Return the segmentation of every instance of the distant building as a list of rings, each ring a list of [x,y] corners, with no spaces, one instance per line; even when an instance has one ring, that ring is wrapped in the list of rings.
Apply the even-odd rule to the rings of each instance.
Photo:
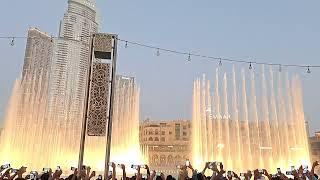
[[[36,28],[30,28],[28,31],[28,35],[25,53],[24,66],[23,64],[22,77],[25,78],[33,78],[38,79],[36,80],[42,79],[42,81],[47,81],[47,79],[42,78],[41,74],[48,76],[50,70],[50,66],[53,52],[53,41],[49,35],[43,32]],[[38,81],[37,81],[37,83],[42,83]]]
[[[182,165],[186,159],[191,159],[191,121],[185,120],[162,121],[158,121],[144,120],[140,125],[140,144],[148,149],[148,158],[150,166],[155,169],[165,172],[170,170],[174,170],[177,165]]]
[[[50,76],[49,111],[49,119],[53,121],[64,122],[70,122],[74,127],[80,128],[83,112],[86,85],[88,69],[88,62],[90,55],[90,36],[98,31],[98,25],[96,21],[95,0],[68,0],[68,9],[60,23],[59,38],[54,41],[54,50],[51,73]]]
[[[32,118],[35,119],[43,117],[45,112],[48,87],[48,83],[50,74],[52,58],[53,54],[53,39],[47,34],[43,32],[36,28],[30,28],[28,31],[27,43],[26,44],[25,55],[20,84],[20,91],[19,95],[21,95],[17,110],[17,121],[19,125],[27,114],[31,118],[31,112],[35,111],[30,110],[30,106],[37,109],[41,108],[43,111],[32,114]]]
[[[309,136],[310,150],[310,154],[311,158],[310,156],[312,162],[319,160],[320,160],[320,132],[318,132],[320,131],[316,132],[314,136],[310,137]]]

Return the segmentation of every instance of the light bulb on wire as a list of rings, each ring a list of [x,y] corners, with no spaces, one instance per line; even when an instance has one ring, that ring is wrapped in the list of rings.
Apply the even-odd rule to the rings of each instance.
[[[128,46],[128,41],[125,41],[125,48],[129,47]]]
[[[188,59],[187,59],[190,63],[191,59],[191,54],[189,52],[188,57]]]
[[[10,45],[13,46],[15,45],[15,41],[14,43],[15,39],[13,36],[10,42]]]
[[[158,56],[160,56],[160,51],[158,47],[156,54]]]
[[[222,66],[222,59],[220,57],[219,60],[220,58],[219,62],[219,66]]]
[[[251,71],[252,69],[252,63],[250,61],[249,68]]]
[[[311,73],[310,67],[308,65],[307,69],[307,73]]]

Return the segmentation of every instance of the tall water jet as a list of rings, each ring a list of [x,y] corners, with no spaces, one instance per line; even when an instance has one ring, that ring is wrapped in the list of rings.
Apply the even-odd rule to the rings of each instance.
[[[280,148],[281,141],[280,140],[280,132],[278,131],[279,127],[277,110],[276,103],[275,95],[274,82],[274,74],[272,68],[269,69],[270,77],[270,83],[269,87],[270,91],[270,122],[271,134],[272,148],[273,158],[277,159],[279,160],[277,164],[274,164],[278,167],[280,167],[280,164],[283,164],[283,159],[282,152]]]
[[[271,68],[269,73],[265,73],[264,67],[262,66],[260,76],[261,81],[256,81],[255,74],[251,70],[248,76],[242,68],[241,75],[237,78],[237,72],[233,66],[231,78],[228,78],[225,72],[222,78],[219,77],[219,70],[216,70],[213,95],[210,91],[210,82],[203,77],[201,85],[199,79],[195,81],[194,85],[193,100],[193,114],[192,118],[193,132],[193,158],[196,168],[200,168],[206,161],[222,161],[227,169],[233,169],[239,171],[244,171],[255,168],[265,168],[273,172],[278,167],[284,169],[288,169],[290,165],[310,164],[309,156],[308,141],[304,124],[304,117],[302,101],[301,88],[298,78],[295,75],[290,82],[289,76],[278,73],[277,79],[274,78],[274,73]],[[220,94],[219,85],[222,82],[222,94]],[[229,80],[232,87],[228,88]],[[232,98],[229,105],[228,97]],[[238,78],[241,83],[237,85]],[[246,84],[248,78],[249,85]]]
[[[288,151],[288,148],[290,148],[289,144],[288,129],[287,117],[286,106],[284,96],[285,92],[283,86],[283,76],[282,78],[280,71],[278,74],[278,111],[279,119],[280,130],[281,128],[280,134],[281,142],[280,147],[282,151],[282,157],[283,155],[285,160],[284,163],[287,167],[289,163],[289,162],[293,162],[289,159],[291,159],[291,151]]]
[[[235,161],[236,161],[234,167],[241,167],[242,165],[242,147],[241,140],[240,127],[239,120],[238,97],[237,90],[236,75],[235,68],[233,65],[232,72],[232,80],[233,88],[232,95],[233,93],[232,100],[232,108],[233,114],[231,118],[235,122],[230,124],[234,126],[233,127],[230,131],[234,133],[232,137],[236,137],[233,139],[235,143],[230,145],[232,145],[232,147],[230,148],[235,149],[236,156],[238,157]],[[238,171],[240,169],[237,169],[233,168]]]
[[[255,83],[255,76],[253,72],[250,72],[250,80],[251,84],[250,93],[250,116],[249,121],[252,123],[250,128],[251,144],[253,156],[255,157],[253,163],[260,168],[263,167],[262,154],[261,155],[263,148],[261,145],[260,128],[261,130],[260,125],[258,117],[257,105]]]
[[[230,121],[228,104],[228,100],[227,85],[227,77],[226,73],[224,73],[223,80],[223,98],[224,108],[224,112],[223,119],[226,121],[222,124],[224,125],[223,129],[224,139],[224,146],[225,150],[224,153],[224,157],[226,157],[225,162],[226,160],[226,165],[232,169],[231,153],[230,144]]]
[[[217,144],[213,144],[216,146],[213,148],[216,148],[218,153],[217,154],[217,160],[221,161],[223,160],[222,151],[223,146],[222,135],[222,127],[221,123],[222,115],[220,107],[221,107],[220,101],[219,88],[219,70],[217,67],[216,72],[215,80],[216,78],[215,85],[215,92],[214,96],[215,110],[215,118],[216,116],[215,122],[217,133],[215,137],[216,141]]]
[[[243,143],[242,148],[243,146],[242,155],[243,157],[247,157],[248,158],[242,160],[246,160],[247,164],[244,163],[243,162],[241,167],[237,167],[240,169],[243,168],[244,165],[247,165],[250,170],[253,166],[252,159],[253,159],[252,155],[252,148],[251,141],[250,130],[248,114],[247,94],[246,87],[246,83],[245,72],[242,68],[241,74],[242,84],[242,106],[243,110],[242,114],[243,129],[245,130],[241,131],[241,141]]]
[[[271,141],[270,122],[269,116],[270,118],[269,110],[267,88],[265,74],[264,66],[262,64],[261,71],[262,71],[261,76],[261,105],[260,109],[261,115],[261,120],[262,126],[260,135],[262,136],[261,139],[263,140],[261,146],[264,147],[269,147],[264,149],[266,149],[266,150],[262,152],[263,158],[264,159],[269,160],[264,163],[268,163],[268,165],[274,164],[273,163],[272,155],[273,151]]]

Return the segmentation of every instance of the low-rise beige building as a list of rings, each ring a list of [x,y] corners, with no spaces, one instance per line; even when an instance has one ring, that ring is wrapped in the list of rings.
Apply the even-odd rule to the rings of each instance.
[[[309,136],[310,150],[310,157],[312,162],[317,161],[319,161],[320,159],[320,131],[316,132],[314,136],[310,137]],[[320,173],[320,169],[318,167],[316,170],[318,174]]]
[[[191,158],[191,121],[185,120],[159,121],[153,121],[148,119],[140,123],[140,144],[148,150],[148,156],[149,164],[152,168],[164,171],[166,170],[173,169],[178,165],[183,164],[187,159]]]

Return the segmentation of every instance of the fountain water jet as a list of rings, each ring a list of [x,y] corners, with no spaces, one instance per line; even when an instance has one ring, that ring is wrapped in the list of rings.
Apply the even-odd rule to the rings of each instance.
[[[5,128],[1,135],[0,148],[0,163],[10,163],[14,167],[27,166],[29,170],[40,170],[44,167],[50,167],[54,168],[58,165],[65,170],[69,170],[71,166],[77,167],[80,139],[81,119],[79,122],[65,121],[53,121],[47,118],[47,87],[36,83],[35,78],[26,77],[16,81],[11,99],[10,100],[5,119]],[[129,80],[121,78],[124,76],[117,76],[116,87],[115,107],[113,131],[112,137],[111,160],[118,163],[131,164],[148,163],[140,148],[139,141],[139,89],[132,78]],[[105,137],[91,137],[87,136],[86,139],[84,160],[84,164],[89,165],[95,170],[100,171],[104,170],[104,158],[106,139]]]
[[[265,73],[263,65],[261,71],[255,79],[255,72],[251,71],[247,75],[243,69],[241,71],[241,76],[237,77],[235,68],[232,69],[232,75],[229,80],[228,74],[224,73],[222,78],[219,77],[220,71],[216,70],[214,91],[211,95],[210,88],[210,81],[206,80],[204,75],[202,81],[198,79],[194,81],[192,126],[193,153],[193,160],[196,168],[200,168],[205,162],[212,161],[222,161],[227,169],[232,169],[238,171],[244,171],[255,168],[265,168],[273,172],[278,168],[287,169],[291,165],[310,164],[308,142],[305,126],[300,80],[297,76],[293,76],[291,82],[288,75],[277,74],[277,80],[274,79],[274,73],[270,67],[269,73]],[[220,94],[219,85],[222,82],[222,94]],[[229,97],[231,97],[231,106],[229,106]],[[229,81],[232,86],[228,88]],[[241,83],[237,84],[238,78]],[[262,80],[257,82],[256,79]]]

